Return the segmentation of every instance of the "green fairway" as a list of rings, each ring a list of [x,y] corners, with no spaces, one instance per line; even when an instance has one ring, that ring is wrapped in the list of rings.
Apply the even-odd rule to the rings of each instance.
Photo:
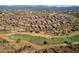
[[[69,39],[65,38],[56,38],[48,39],[43,37],[37,36],[33,36],[25,34],[14,34],[12,35],[11,36],[10,34],[9,39],[14,40],[16,40],[21,39],[26,40],[34,44],[43,45],[45,40],[47,43],[48,44],[61,44],[65,42],[63,41],[70,41],[75,42],[79,41],[79,35],[74,36]]]

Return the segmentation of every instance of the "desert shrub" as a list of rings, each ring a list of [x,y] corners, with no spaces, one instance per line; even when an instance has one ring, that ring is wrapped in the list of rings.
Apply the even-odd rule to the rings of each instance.
[[[66,42],[65,40],[64,43],[68,44],[67,40]]]
[[[40,33],[40,31],[35,31],[35,33]]]
[[[16,43],[18,43],[22,40],[20,39],[18,39],[17,38]]]
[[[5,39],[1,38],[0,38],[0,43],[8,43],[10,42]]]
[[[67,44],[71,46],[74,44],[70,41],[65,41],[63,42]]]
[[[77,46],[71,42],[69,42],[65,41],[66,44],[68,44],[68,47],[74,51],[72,52],[79,52],[78,46]]]
[[[24,49],[28,47],[25,45],[21,47],[20,48],[15,50],[15,53],[17,53],[24,50]]]
[[[32,33],[34,31],[30,30],[29,32]]]
[[[43,54],[44,53],[47,53],[47,50],[46,49],[42,49]]]
[[[55,52],[53,53],[58,53],[57,49],[52,48],[52,50]]]
[[[30,48],[33,46],[29,45],[26,47]]]

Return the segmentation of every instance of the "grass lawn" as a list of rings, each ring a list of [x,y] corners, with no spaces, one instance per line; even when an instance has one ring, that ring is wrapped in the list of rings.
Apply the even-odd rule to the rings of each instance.
[[[70,41],[75,42],[79,41],[79,35],[77,35],[70,38],[72,39],[62,38],[56,38],[48,39],[43,37],[37,36],[33,36],[25,34],[13,34],[9,36],[9,39],[14,40],[16,40],[21,39],[26,40],[34,44],[43,45],[44,43],[42,42],[46,41],[48,45],[49,44],[61,44],[65,42],[63,41]]]

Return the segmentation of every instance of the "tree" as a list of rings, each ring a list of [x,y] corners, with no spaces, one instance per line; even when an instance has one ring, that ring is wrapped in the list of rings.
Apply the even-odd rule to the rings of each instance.
[[[47,44],[47,41],[44,41],[43,44]]]

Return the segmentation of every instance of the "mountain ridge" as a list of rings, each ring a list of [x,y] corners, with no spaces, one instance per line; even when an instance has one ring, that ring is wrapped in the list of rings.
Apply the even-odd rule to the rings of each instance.
[[[55,6],[51,5],[50,6],[48,5],[0,5],[0,10],[7,9],[26,9],[39,10],[79,10],[79,6],[78,6],[70,5],[72,6],[64,5],[53,5]]]

